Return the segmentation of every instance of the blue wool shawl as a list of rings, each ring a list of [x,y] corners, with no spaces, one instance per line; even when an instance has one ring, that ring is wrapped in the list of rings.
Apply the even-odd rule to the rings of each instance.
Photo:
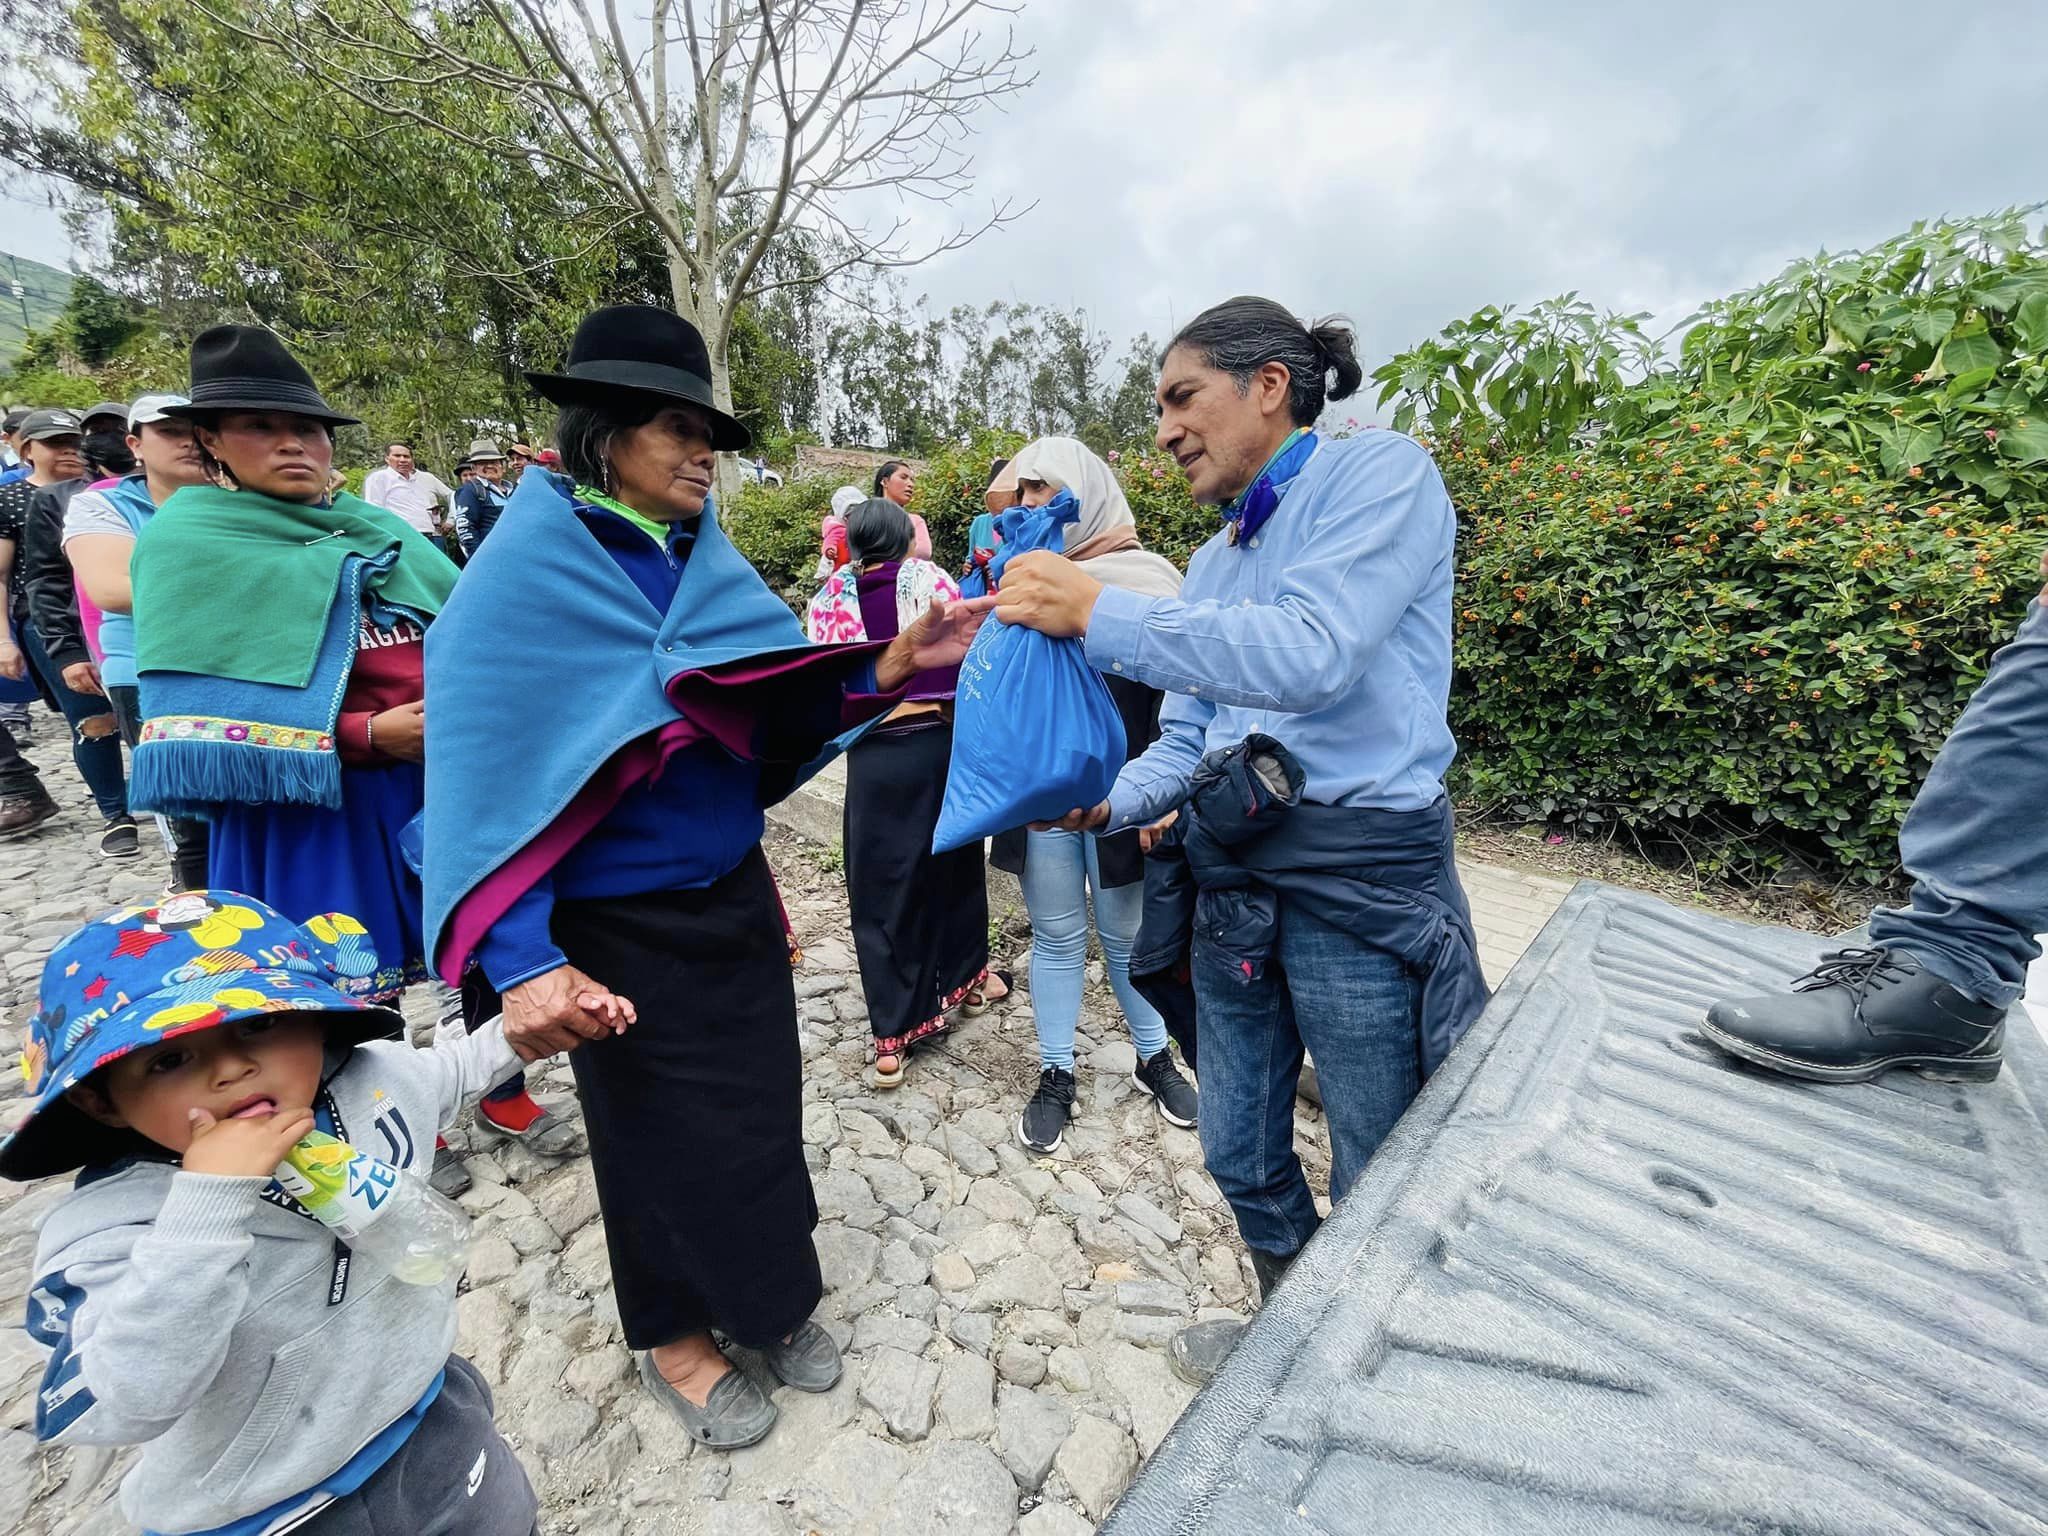
[[[309,679],[304,687],[173,671],[144,670],[139,673],[139,705],[145,723],[132,756],[129,781],[130,809],[200,819],[222,804],[306,804],[337,810],[343,801],[335,727],[353,666],[365,611],[376,626],[389,629],[404,619],[426,626],[434,615],[383,601],[375,590],[383,575],[397,564],[400,552],[395,547],[371,558],[352,554],[341,562],[336,589]]]
[[[682,674],[794,653],[843,654],[851,672],[872,648],[812,647],[797,619],[728,539],[708,503],[669,612],[660,614],[577,518],[569,481],[530,467],[427,636],[425,654],[427,719],[426,806],[420,838],[427,954],[434,963],[465,898],[552,825],[604,765],[630,745],[680,722],[668,686]],[[809,763],[776,777],[778,799],[820,767],[858,731],[843,736]],[[444,973],[462,963],[459,954],[441,966]]]

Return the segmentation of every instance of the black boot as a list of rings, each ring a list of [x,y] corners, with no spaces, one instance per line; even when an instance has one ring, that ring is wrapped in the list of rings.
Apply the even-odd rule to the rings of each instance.
[[[1249,1324],[1238,1319],[1219,1319],[1196,1323],[1179,1331],[1169,1343],[1169,1363],[1175,1374],[1190,1385],[1206,1386],[1215,1376]],[[1261,1305],[1268,1301],[1299,1253],[1281,1256],[1248,1249],[1260,1292]]]
[[[1893,1067],[1910,1067],[1943,1079],[1985,1081],[1995,1078],[2001,1066],[2005,1009],[1977,1002],[1921,966],[1918,960],[1900,949],[1862,948],[1828,953],[1814,971],[1794,982],[1790,993],[1732,999],[1712,1005],[1702,1029],[1708,1042],[1728,1054],[1780,1073],[1825,1082],[1866,1081]]]

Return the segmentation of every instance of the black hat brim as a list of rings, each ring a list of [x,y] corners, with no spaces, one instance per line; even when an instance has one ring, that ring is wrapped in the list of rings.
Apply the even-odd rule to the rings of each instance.
[[[136,1133],[103,1125],[64,1098],[50,1102],[0,1147],[0,1178],[22,1181],[49,1177],[108,1162],[124,1155],[161,1154],[161,1149]],[[351,1046],[391,1036],[407,1027],[403,1015],[393,1007],[381,1006],[326,1013],[326,1039],[329,1046]]]
[[[184,405],[163,408],[164,415],[188,421],[205,422],[219,413],[237,410],[286,412],[320,421],[334,427],[362,424],[360,419],[337,412],[322,401],[316,406],[298,399],[261,398],[254,394],[239,394],[194,401]]]
[[[706,413],[712,425],[712,446],[716,451],[738,452],[752,446],[752,432],[713,402],[709,385],[692,372],[658,364],[619,360],[573,365],[578,371],[566,373],[525,373],[526,382],[544,397],[558,405],[594,404],[623,397],[650,397],[689,405]]]

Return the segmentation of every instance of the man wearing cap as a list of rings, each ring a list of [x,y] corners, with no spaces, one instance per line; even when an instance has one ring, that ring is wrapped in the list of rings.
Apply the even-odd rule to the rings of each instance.
[[[190,404],[182,394],[149,394],[136,399],[129,413],[128,445],[140,471],[77,493],[65,509],[61,547],[86,602],[99,611],[100,674],[124,740],[133,748],[141,729],[129,565],[137,536],[167,498],[180,487],[206,484],[207,470],[190,423],[168,412]],[[204,822],[178,820],[163,824],[173,853],[173,880],[178,889],[197,889],[206,885],[206,843]]]
[[[28,477],[29,468],[19,451],[18,433],[32,410],[27,407],[16,407],[8,410],[0,424],[0,487]]]
[[[11,732],[17,747],[34,740],[34,727],[29,715],[30,704],[36,696],[32,684],[14,679],[15,687],[0,686],[0,725]],[[0,487],[28,478],[30,469],[17,450],[17,434],[31,411],[26,406],[8,409],[0,423]],[[0,810],[0,837],[6,836],[4,810]],[[0,772],[0,785],[12,782],[4,772]],[[0,797],[10,794],[11,790],[0,787]],[[16,750],[13,756],[26,766]],[[27,772],[33,778],[34,769],[28,766]]]
[[[507,449],[508,478],[515,484],[526,468],[536,462],[536,455],[531,446],[523,442],[514,441]]]
[[[126,775],[115,721],[81,641],[78,654],[58,666],[32,623],[25,574],[25,529],[39,491],[82,475],[86,467],[82,451],[82,420],[67,410],[37,410],[23,423],[18,437],[32,472],[28,478],[0,487],[0,570],[7,574],[7,622],[0,626],[0,675],[19,678],[25,667],[32,669],[46,695],[55,701],[71,728],[73,760],[103,820],[99,848],[106,857],[133,857],[140,846],[126,804]]]
[[[464,460],[465,466],[474,468],[476,474],[459,488],[454,497],[454,518],[456,537],[465,560],[473,557],[495,524],[509,497],[511,488],[505,481],[505,457],[492,439],[480,437],[472,442]]]
[[[116,402],[100,402],[80,417],[83,473],[41,487],[30,500],[18,556],[32,624],[53,667],[59,671],[67,687],[97,698],[105,697],[72,572],[62,550],[62,521],[71,499],[88,486],[132,473],[136,465],[128,443],[128,407]],[[93,615],[90,628],[97,630],[97,614]]]
[[[430,472],[417,468],[411,445],[400,440],[388,444],[385,466],[371,472],[364,482],[363,499],[396,515],[432,539],[439,540],[443,534],[435,515],[436,505],[453,501],[454,491]]]

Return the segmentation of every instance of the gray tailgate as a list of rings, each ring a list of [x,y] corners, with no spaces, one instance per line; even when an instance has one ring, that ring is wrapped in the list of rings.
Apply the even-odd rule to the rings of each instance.
[[[1192,1405],[1104,1526],[1105,1536],[1202,1531],[1254,1536],[1321,1533],[1706,1532],[1919,1536],[1934,1532],[2048,1532],[2048,1212],[2044,1042],[2018,1011],[2009,1027],[2006,1070],[1994,1084],[1959,1087],[1896,1071],[1874,1084],[1823,1088],[1737,1068],[1700,1043],[1695,1026],[1709,1000],[1803,972],[1827,941],[1688,912],[1634,893],[1582,883],[1553,918],[1466,1041],[1431,1083],[1236,1351],[1225,1374]]]

